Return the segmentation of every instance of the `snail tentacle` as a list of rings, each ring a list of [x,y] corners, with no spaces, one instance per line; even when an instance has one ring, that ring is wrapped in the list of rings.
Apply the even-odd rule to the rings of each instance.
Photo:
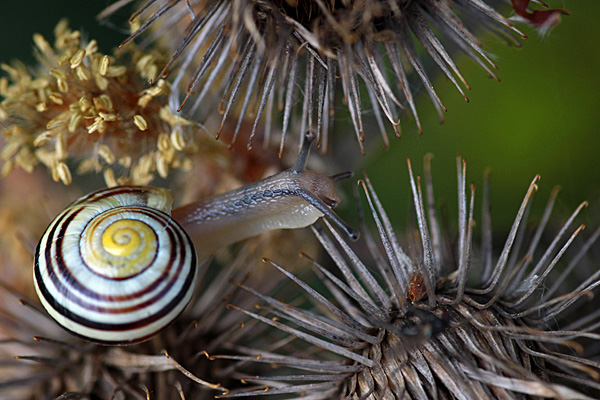
[[[351,227],[342,220],[337,214],[333,212],[331,207],[335,207],[337,204],[337,200],[327,198],[323,199],[315,196],[314,194],[303,189],[300,189],[294,194],[303,199],[322,213],[343,231],[353,242],[359,238],[359,232]]]
[[[306,131],[304,135],[302,146],[297,159],[294,165],[288,170],[295,174],[301,174],[305,172],[306,168],[311,147],[316,137],[310,131]]]

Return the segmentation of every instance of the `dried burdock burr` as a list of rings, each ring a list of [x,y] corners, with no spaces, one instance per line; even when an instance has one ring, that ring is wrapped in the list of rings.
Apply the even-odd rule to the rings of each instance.
[[[374,190],[367,178],[360,182],[378,235],[370,235],[365,227],[363,235],[369,254],[356,252],[330,225],[313,230],[333,262],[333,270],[304,254],[318,279],[305,279],[270,260],[265,260],[303,290],[297,297],[288,289],[268,295],[243,283],[239,286],[261,299],[256,311],[233,307],[254,319],[272,327],[271,336],[254,337],[248,330],[249,344],[232,346],[240,355],[214,356],[239,360],[238,377],[249,387],[228,393],[222,397],[281,395],[276,398],[352,399],[532,399],[537,398],[592,399],[600,394],[600,364],[593,352],[598,344],[598,311],[587,302],[600,282],[600,272],[586,256],[600,234],[599,228],[578,249],[574,242],[585,226],[572,227],[575,218],[588,203],[582,203],[546,243],[547,228],[558,191],[553,191],[537,229],[529,232],[528,217],[539,175],[531,183],[504,244],[497,249],[492,237],[489,203],[489,180],[485,180],[481,225],[474,223],[474,184],[467,194],[466,163],[458,157],[458,234],[451,238],[437,216],[428,157],[426,162],[425,187],[414,177],[409,163],[410,183],[417,223],[402,241],[398,239]],[[580,271],[587,277],[581,282],[574,278],[574,271]],[[475,229],[480,229],[481,245],[475,246]]]
[[[329,132],[342,97],[348,111],[360,150],[364,153],[365,129],[363,119],[365,109],[370,108],[386,145],[385,119],[400,137],[400,117],[403,109],[408,108],[421,132],[414,96],[416,88],[422,86],[431,98],[441,120],[446,109],[434,88],[426,63],[432,60],[467,100],[464,89],[470,89],[454,60],[453,51],[457,49],[469,56],[493,78],[498,79],[492,71],[496,66],[482,48],[477,34],[490,29],[514,43],[524,35],[494,7],[481,0],[463,0],[454,2],[427,0],[288,1],[268,0],[206,1],[202,0],[165,2],[148,0],[129,19],[133,32],[122,47],[146,32],[145,44],[159,41],[173,53],[160,74],[161,78],[170,77],[173,81],[172,102],[190,118],[205,121],[218,110],[222,115],[217,138],[229,118],[238,119],[230,141],[236,140],[245,117],[255,120],[246,143],[251,147],[256,133],[261,131],[265,144],[275,139],[275,122],[280,126],[279,145],[282,152],[289,131],[315,130],[323,153],[327,150]],[[121,1],[109,6],[99,17],[105,19],[130,1]]]

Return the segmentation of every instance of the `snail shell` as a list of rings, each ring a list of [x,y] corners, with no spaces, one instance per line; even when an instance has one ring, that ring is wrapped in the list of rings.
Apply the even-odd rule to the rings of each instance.
[[[198,273],[196,256],[193,244],[186,232],[170,216],[172,196],[168,190],[149,187],[117,187],[96,192],[78,200],[65,209],[48,227],[36,250],[34,268],[35,287],[42,304],[53,318],[66,329],[85,339],[107,344],[128,344],[143,341],[168,326],[183,310],[192,296]]]

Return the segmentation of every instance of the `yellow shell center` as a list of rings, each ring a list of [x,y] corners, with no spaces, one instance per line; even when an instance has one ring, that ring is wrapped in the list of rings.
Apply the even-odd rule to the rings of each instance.
[[[123,279],[132,277],[141,272],[151,265],[156,258],[159,245],[159,239],[152,226],[141,220],[129,218],[115,220],[114,217],[120,217],[120,211],[117,209],[106,212],[89,224],[84,235],[82,255],[88,268],[103,276],[110,278]]]
[[[115,257],[127,257],[139,250],[145,251],[139,248],[142,243],[142,238],[140,229],[150,231],[150,233],[154,234],[147,225],[140,221],[128,220],[122,220],[112,224],[103,232],[101,240],[103,249]]]

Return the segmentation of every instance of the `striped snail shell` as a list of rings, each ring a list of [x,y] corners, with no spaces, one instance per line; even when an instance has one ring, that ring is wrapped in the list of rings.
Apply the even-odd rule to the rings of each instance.
[[[107,344],[130,344],[145,340],[168,326],[183,310],[191,298],[197,278],[197,262],[193,243],[185,231],[169,216],[173,199],[169,190],[149,187],[118,187],[95,192],[76,201],[66,208],[48,227],[36,249],[34,268],[34,281],[37,293],[44,307],[59,324],[76,335],[92,341]]]

